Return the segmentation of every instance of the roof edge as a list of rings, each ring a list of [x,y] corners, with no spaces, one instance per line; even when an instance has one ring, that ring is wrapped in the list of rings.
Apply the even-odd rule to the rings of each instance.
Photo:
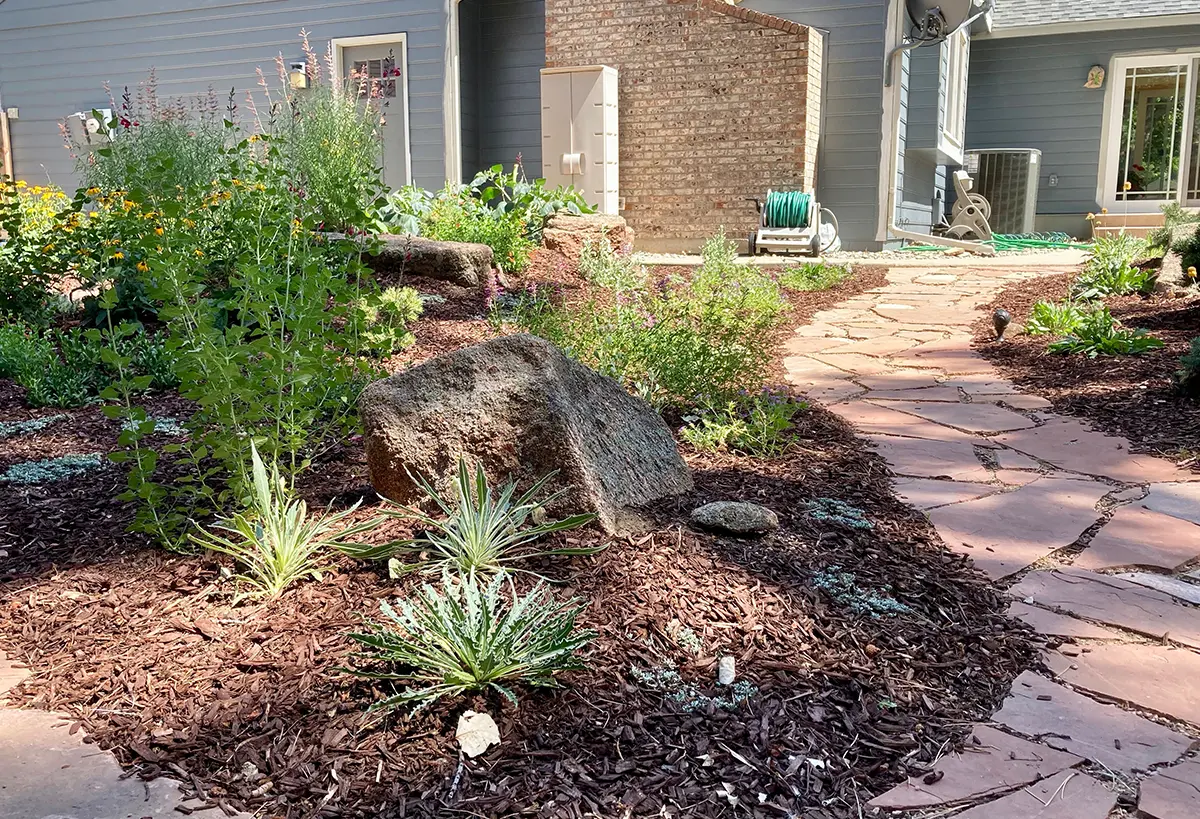
[[[1200,25],[1200,12],[1180,14],[1137,17],[1115,18],[1087,21],[1081,21],[1010,27],[994,27],[990,33],[981,33],[976,35],[976,39],[1008,39],[1020,37],[1045,36],[1079,33],[1155,28],[1183,25]]]
[[[737,6],[723,0],[667,0],[672,3],[693,5],[700,8],[772,29],[794,34],[804,33],[810,28],[802,24],[762,12]]]

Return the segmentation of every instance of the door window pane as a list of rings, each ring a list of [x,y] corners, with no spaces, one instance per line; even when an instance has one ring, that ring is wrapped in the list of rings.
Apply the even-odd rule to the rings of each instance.
[[[1118,201],[1166,201],[1178,198],[1185,114],[1188,65],[1167,65],[1163,66],[1129,68],[1126,73],[1123,118],[1116,193]]]
[[[397,77],[401,76],[393,53],[390,50],[388,56],[376,59],[359,60],[353,61],[351,73],[352,80],[357,84],[359,96],[368,96],[372,98],[394,99],[397,95]]]

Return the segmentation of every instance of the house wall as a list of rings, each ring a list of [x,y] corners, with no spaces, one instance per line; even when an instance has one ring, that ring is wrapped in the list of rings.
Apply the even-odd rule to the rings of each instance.
[[[902,111],[902,154],[900,158],[901,175],[896,221],[899,228],[927,234],[943,215],[946,166],[939,161],[938,146],[944,119],[947,88],[947,47],[944,43],[938,46],[926,46],[910,52],[905,58],[904,87]]]
[[[458,7],[459,19],[459,54],[462,180],[467,183],[481,167],[480,150],[482,118],[480,109],[481,8],[482,0],[460,0]]]
[[[1087,235],[1086,214],[1100,209],[1095,195],[1100,167],[1101,132],[1105,111],[1106,89],[1089,90],[1083,87],[1091,65],[1109,66],[1112,56],[1200,46],[1200,26],[1171,27],[1018,38],[977,38],[972,45],[966,140],[968,150],[992,148],[1036,148],[1042,151],[1038,207],[1039,229],[1065,230],[1076,235]],[[1058,175],[1058,186],[1049,187],[1049,175]],[[1123,79],[1108,76],[1105,86]]]
[[[541,126],[540,71],[546,64],[546,40],[545,7],[543,0],[482,0],[479,69],[477,80],[479,85],[481,128],[479,164],[474,170],[496,164],[511,166],[519,153],[522,157],[524,166],[531,179],[541,174]]]
[[[844,247],[854,250],[878,249],[877,232],[880,207],[879,179],[886,162],[881,149],[882,135],[886,22],[890,3],[886,0],[744,0],[743,6],[816,28],[823,34],[823,87],[821,136],[816,174],[818,198],[838,216]]]
[[[546,0],[546,56],[549,67],[606,64],[619,70],[621,194],[627,206],[623,214],[635,230],[639,247],[650,249],[693,249],[721,227],[740,238],[757,226],[757,214],[745,197],[761,197],[768,188],[812,189],[818,144],[822,37],[810,29],[716,0],[670,0],[650,3],[627,0]]]
[[[20,118],[10,122],[17,176],[32,181],[49,181],[69,189],[76,185],[71,159],[63,145],[57,123],[71,113],[109,106],[102,85],[108,81],[116,93],[145,79],[150,68],[155,67],[161,96],[202,95],[212,86],[221,96],[234,87],[238,103],[244,106],[246,90],[257,90],[255,67],[274,77],[274,57],[281,52],[288,62],[302,59],[297,32],[307,28],[317,49],[322,52],[331,38],[407,32],[413,181],[425,186],[439,188],[444,182],[443,87],[448,0],[218,0],[201,4],[188,0],[92,0],[8,0],[0,5],[0,94],[6,107],[19,107]]]

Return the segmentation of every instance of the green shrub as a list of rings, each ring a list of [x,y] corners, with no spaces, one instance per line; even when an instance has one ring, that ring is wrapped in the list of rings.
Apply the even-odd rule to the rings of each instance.
[[[523,216],[516,212],[501,212],[483,203],[460,186],[447,186],[437,197],[421,222],[421,235],[434,240],[485,244],[492,248],[496,265],[508,272],[519,273],[527,266],[529,256],[536,246],[527,236]]]
[[[595,212],[595,208],[588,204],[581,193],[572,187],[564,186],[551,190],[545,189],[545,179],[527,180],[520,154],[510,173],[505,173],[502,165],[495,165],[478,173],[468,186],[473,195],[486,204],[492,205],[500,215],[516,215],[523,223],[525,236],[535,243],[541,243],[543,228],[547,219],[560,210],[576,215]]]
[[[1147,244],[1151,247],[1157,248],[1164,251],[1174,249],[1173,244],[1176,240],[1176,231],[1183,226],[1200,222],[1200,215],[1184,208],[1177,203],[1169,203],[1162,206],[1161,210],[1164,215],[1164,225],[1151,231],[1147,238]]]
[[[736,398],[740,392],[760,390],[768,372],[785,303],[777,283],[752,266],[730,262],[730,241],[718,236],[707,245],[704,262],[689,279],[681,278],[657,286],[617,293],[596,295],[577,304],[560,304],[544,290],[523,293],[511,298],[500,298],[494,317],[551,341],[570,356],[622,382],[626,388],[659,407],[719,405]]]
[[[1092,253],[1083,270],[1071,286],[1071,294],[1073,298],[1088,300],[1135,293],[1148,293],[1152,291],[1157,277],[1156,271],[1137,268],[1132,264],[1148,250],[1144,241],[1126,234],[1118,234],[1099,238],[1094,242]]]
[[[55,187],[28,186],[23,182],[15,182],[0,174],[0,233],[7,238],[0,243],[0,314],[41,322],[53,316],[55,302],[60,301],[52,289],[59,270],[59,249],[56,244],[55,235],[62,214],[69,209],[70,199]]]
[[[512,686],[559,687],[555,674],[584,667],[575,653],[596,637],[593,631],[577,630],[576,621],[583,608],[577,601],[560,602],[551,594],[543,581],[521,596],[506,574],[500,573],[485,582],[473,573],[457,578],[445,574],[442,592],[427,584],[419,588],[411,600],[401,601],[395,608],[381,601],[384,623],[369,624],[366,631],[349,636],[366,649],[355,658],[359,666],[350,672],[367,678],[395,680],[409,685],[407,689],[373,703],[372,710],[409,705],[419,709],[447,696],[454,697],[491,688],[516,703]],[[385,665],[387,672],[364,667],[365,663]]]
[[[815,291],[829,289],[846,280],[851,274],[850,268],[844,265],[838,265],[822,262],[811,262],[790,267],[780,274],[779,280],[780,284],[785,290],[794,291]]]
[[[1185,394],[1194,395],[1200,395],[1200,338],[1195,338],[1191,340],[1189,352],[1180,359],[1181,367],[1176,376],[1179,387]]]
[[[275,599],[292,584],[307,577],[320,577],[324,556],[330,548],[374,526],[376,522],[370,521],[339,529],[339,524],[357,510],[358,503],[341,512],[309,517],[306,502],[292,497],[291,487],[282,479],[277,465],[273,465],[269,476],[256,447],[251,443],[252,493],[248,511],[239,512],[215,525],[212,529],[231,533],[233,539],[213,531],[202,530],[189,536],[196,545],[233,558],[244,570],[235,579],[249,588],[248,596],[260,596]]]
[[[697,449],[706,450],[734,450],[761,457],[776,457],[784,453],[789,445],[786,435],[796,414],[807,409],[807,403],[794,401],[787,395],[766,391],[742,401],[731,401],[722,406],[708,409],[686,418],[687,424],[681,431],[681,437]]]
[[[420,294],[416,290],[406,287],[390,287],[359,301],[359,308],[364,327],[363,336],[370,348],[381,355],[388,356],[413,344],[415,339],[407,326],[419,318],[424,307]]]
[[[619,293],[625,293],[642,290],[647,286],[648,276],[646,269],[629,255],[615,252],[610,241],[606,238],[598,241],[585,240],[581,249],[579,263],[579,271],[589,283]]]
[[[1025,332],[1030,335],[1049,335],[1062,336],[1073,332],[1084,318],[1084,311],[1074,302],[1068,300],[1060,302],[1039,301],[1034,306],[1025,327]]]
[[[594,549],[561,549],[538,550],[528,548],[529,544],[549,534],[585,525],[596,517],[591,514],[582,514],[555,521],[546,521],[526,526],[531,517],[565,494],[566,489],[535,501],[553,474],[540,479],[525,493],[516,498],[516,484],[510,480],[496,493],[490,485],[482,465],[477,463],[473,477],[466,459],[458,462],[455,498],[444,498],[426,482],[418,478],[417,483],[446,519],[438,520],[415,509],[395,505],[384,509],[384,515],[418,522],[424,531],[420,537],[373,547],[350,546],[342,550],[355,557],[371,559],[390,558],[399,555],[417,555],[421,560],[410,564],[391,561],[392,574],[419,569],[453,569],[463,573],[499,571],[508,564],[544,555],[594,554]]]
[[[1112,316],[1107,307],[1100,307],[1085,314],[1081,321],[1072,334],[1049,345],[1050,352],[1062,354],[1084,354],[1093,358],[1102,355],[1133,355],[1142,354],[1164,347],[1162,341],[1149,335],[1144,329],[1129,330],[1122,327]]]

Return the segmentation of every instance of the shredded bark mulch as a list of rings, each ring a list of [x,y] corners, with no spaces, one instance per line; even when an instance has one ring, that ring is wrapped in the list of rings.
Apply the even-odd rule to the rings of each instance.
[[[1050,401],[1055,412],[1084,418],[1102,430],[1129,439],[1135,451],[1159,455],[1200,473],[1200,399],[1181,394],[1175,387],[1174,376],[1193,338],[1200,336],[1200,299],[1173,298],[1164,295],[1115,297],[1105,301],[1115,318],[1128,328],[1144,328],[1165,343],[1163,348],[1144,355],[1087,357],[1082,355],[1055,355],[1046,350],[1051,337],[1018,335],[996,344],[990,317],[996,307],[1010,311],[1015,324],[1024,324],[1036,302],[1061,300],[1067,296],[1073,273],[1030,280],[1004,290],[984,311],[986,315],[975,326],[976,349],[1014,383]]]
[[[336,558],[321,581],[300,583],[275,602],[234,602],[223,564],[209,555],[173,555],[121,532],[130,510],[111,500],[124,483],[117,467],[33,490],[0,484],[0,533],[15,544],[0,564],[0,645],[34,672],[11,696],[22,705],[60,712],[141,777],[172,776],[190,796],[186,809],[243,809],[283,817],[352,816],[389,817],[506,816],[859,817],[866,799],[925,767],[1000,704],[1012,679],[1035,660],[1027,631],[1003,615],[1005,603],[989,582],[941,545],[926,520],[894,498],[885,465],[836,416],[814,406],[797,416],[792,449],[772,460],[684,450],[698,482],[695,492],[646,510],[654,525],[644,534],[611,540],[592,528],[558,536],[608,548],[593,557],[546,559],[528,566],[588,602],[582,625],[597,630],[584,670],[563,676],[563,691],[521,691],[517,707],[494,694],[439,704],[418,714],[367,712],[369,704],[392,690],[341,673],[354,659],[347,633],[417,578],[393,584],[378,567]],[[2,441],[3,462],[113,448],[118,428],[90,407],[19,444]],[[691,508],[717,498],[763,503],[778,513],[782,528],[762,539],[726,538],[694,530],[685,523]],[[314,504],[344,505],[368,493],[361,445],[352,438],[317,464],[301,488]],[[495,715],[504,742],[473,761],[461,758],[453,735],[459,715],[468,707]],[[815,519],[807,505],[822,498],[839,500],[865,511],[870,529]],[[28,417],[15,390],[0,391],[0,417]],[[718,659],[735,657],[739,687],[716,685]],[[374,537],[396,537],[405,526],[393,523]]]

